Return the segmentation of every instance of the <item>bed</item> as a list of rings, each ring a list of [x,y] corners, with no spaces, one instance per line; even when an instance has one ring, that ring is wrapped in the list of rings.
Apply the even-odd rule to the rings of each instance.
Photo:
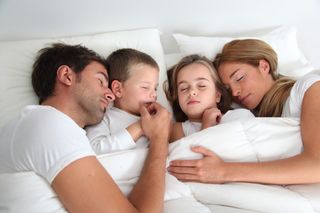
[[[124,47],[136,48],[149,54],[156,59],[161,71],[160,83],[166,79],[165,71],[185,55],[198,53],[212,58],[221,48],[223,44],[233,38],[258,37],[270,43],[279,54],[279,69],[281,73],[296,77],[320,68],[319,54],[320,42],[317,38],[320,36],[320,30],[315,28],[320,25],[320,16],[315,9],[320,7],[319,1],[307,0],[301,3],[284,0],[280,2],[273,0],[265,1],[257,6],[253,0],[240,1],[201,1],[197,3],[189,1],[182,2],[158,1],[144,1],[134,2],[128,1],[106,2],[91,1],[90,4],[84,1],[63,1],[47,2],[38,0],[30,2],[19,2],[2,0],[0,4],[0,73],[0,128],[17,114],[22,107],[28,104],[36,104],[37,100],[31,88],[30,75],[32,63],[38,50],[52,42],[80,43],[93,49],[104,56],[116,49]],[[307,185],[277,186],[245,183],[213,184],[181,183],[168,175],[167,180],[165,203],[165,212],[228,212],[232,213],[259,212],[320,212],[320,184]],[[51,188],[41,178],[31,173],[0,174],[0,212],[65,212]],[[244,160],[258,161],[282,158],[294,155],[300,152],[302,147],[299,132],[299,122],[293,119],[267,119],[263,121],[257,119],[247,124],[247,128],[255,122],[261,125],[268,125],[259,128],[278,129],[282,127],[286,135],[276,134],[274,140],[296,142],[291,144],[285,143],[277,154],[270,143],[260,143],[260,151],[245,139],[241,145],[233,143],[228,146],[217,144],[211,145],[227,160]],[[147,150],[141,149],[99,156],[99,160],[111,174],[125,194],[129,192],[139,174]],[[196,158],[187,149],[197,140],[191,137],[171,145],[169,159],[185,158]],[[221,131],[213,129],[199,135],[204,144],[206,139],[216,137]],[[169,105],[160,89],[159,101],[170,110]],[[240,134],[242,122],[231,126],[221,128],[227,129],[239,127],[233,132]],[[23,187],[24,183],[34,184],[34,192]],[[260,14],[261,11],[273,10],[272,17]],[[25,209],[28,203],[35,203],[29,209]],[[284,9],[289,3],[292,9],[289,11]],[[263,138],[259,141],[268,142],[271,138]],[[239,137],[239,135],[229,135],[230,139]],[[135,167],[125,162],[136,162]],[[9,204],[14,203],[14,208],[8,208]],[[77,10],[69,12],[77,4]],[[195,198],[200,204],[192,203]],[[244,8],[241,12],[235,8]],[[58,17],[54,11],[60,11]],[[251,16],[243,16],[248,12]],[[234,8],[229,8],[230,3]],[[241,146],[241,151],[236,149]],[[142,13],[141,17],[136,15]],[[250,17],[255,16],[255,20]]]

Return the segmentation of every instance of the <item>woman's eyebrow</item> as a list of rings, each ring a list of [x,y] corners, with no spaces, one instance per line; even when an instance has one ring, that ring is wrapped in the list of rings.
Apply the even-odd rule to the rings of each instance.
[[[238,68],[230,74],[229,78],[231,78],[238,72],[240,68]]]

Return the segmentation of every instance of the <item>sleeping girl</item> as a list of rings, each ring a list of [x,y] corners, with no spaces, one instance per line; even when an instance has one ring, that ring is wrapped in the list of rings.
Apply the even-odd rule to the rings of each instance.
[[[223,86],[211,61],[205,57],[197,55],[192,55],[182,58],[173,68],[168,71],[168,81],[165,82],[164,89],[167,97],[173,109],[174,116],[177,122],[173,126],[170,138],[170,143],[183,137],[218,124],[234,120],[246,120],[255,116],[248,110],[240,109],[234,110],[230,110],[231,99],[230,95]]]

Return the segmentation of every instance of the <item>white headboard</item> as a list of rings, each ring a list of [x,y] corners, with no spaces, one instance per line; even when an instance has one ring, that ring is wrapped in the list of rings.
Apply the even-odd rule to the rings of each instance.
[[[0,0],[0,40],[7,40],[56,37],[60,36],[86,34],[91,33],[143,28],[151,27],[160,29],[163,33],[162,37],[165,53],[172,53],[177,52],[177,47],[171,35],[172,31],[194,35],[233,35],[258,29],[273,28],[280,25],[286,25],[296,27],[298,31],[299,44],[306,56],[314,67],[320,68],[320,38],[320,12],[320,0],[314,0],[225,0],[139,0],[66,0],[30,0],[26,1],[14,0]]]

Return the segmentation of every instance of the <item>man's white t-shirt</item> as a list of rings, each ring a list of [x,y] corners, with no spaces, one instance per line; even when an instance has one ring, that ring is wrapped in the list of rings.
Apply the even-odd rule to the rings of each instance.
[[[88,156],[94,156],[95,154],[90,145],[85,131],[80,127],[69,117],[63,113],[52,107],[48,106],[31,105],[25,107],[21,112],[19,117],[0,130],[0,173],[7,173],[32,171],[43,177],[51,184],[58,173],[71,163],[81,158]]]

